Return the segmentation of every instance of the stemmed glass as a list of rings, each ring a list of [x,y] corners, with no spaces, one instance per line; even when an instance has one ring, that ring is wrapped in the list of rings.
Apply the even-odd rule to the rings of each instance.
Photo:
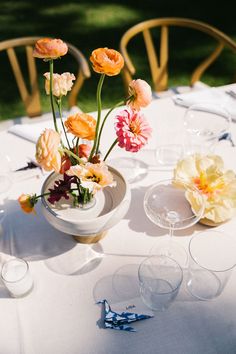
[[[196,187],[182,180],[167,179],[159,182],[151,186],[147,191],[144,198],[144,207],[146,214],[151,221],[160,227],[169,230],[169,234],[167,239],[156,244],[151,250],[151,254],[162,254],[170,257],[174,259],[183,267],[187,266],[188,257],[184,247],[180,246],[177,242],[173,241],[173,234],[175,230],[180,230],[188,228],[197,223],[202,216],[204,211],[204,199],[202,195]],[[185,196],[186,190],[192,192],[197,199],[200,206],[198,210],[194,212],[193,211],[190,204]]]
[[[230,129],[231,117],[229,113],[223,106],[211,103],[205,102],[200,103],[192,105],[186,111],[184,118],[185,138],[184,145],[185,153],[190,154],[195,152],[206,153],[213,152],[218,142],[230,134]]]

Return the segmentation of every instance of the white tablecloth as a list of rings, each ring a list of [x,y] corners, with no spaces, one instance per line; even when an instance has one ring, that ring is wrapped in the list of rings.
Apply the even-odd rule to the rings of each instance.
[[[143,110],[148,118],[153,128],[153,135],[147,148],[135,156],[149,165],[148,174],[136,183],[131,184],[132,200],[127,214],[107,235],[94,249],[107,255],[94,260],[81,270],[79,256],[85,246],[75,242],[71,236],[63,234],[49,225],[42,215],[40,202],[36,207],[37,215],[26,215],[21,212],[16,199],[22,193],[40,192],[44,176],[39,173],[40,178],[34,177],[17,181],[16,176],[11,190],[4,198],[8,209],[8,223],[12,229],[6,233],[6,219],[1,228],[0,248],[2,260],[10,254],[24,258],[29,261],[35,284],[32,292],[26,297],[19,299],[10,298],[4,287],[0,283],[0,354],[7,354],[69,354],[145,353],[154,354],[227,354],[236,353],[236,272],[233,273],[222,295],[213,301],[198,301],[187,293],[184,282],[176,300],[167,311],[155,314],[155,318],[135,323],[136,333],[132,333],[100,328],[101,308],[96,302],[105,298],[114,306],[122,302],[130,306],[138,295],[137,269],[143,257],[157,241],[165,237],[167,231],[152,224],[145,215],[143,208],[143,199],[145,191],[153,183],[171,176],[173,172],[157,167],[154,156],[154,150],[159,144],[181,143],[183,134],[183,116],[186,108],[176,106],[170,98],[153,101],[149,107]],[[25,165],[26,159],[34,156],[35,145],[3,130],[0,134],[1,153],[7,153],[16,167]],[[224,159],[226,166],[236,171],[235,148],[230,147],[229,143],[222,142],[218,148],[218,152]],[[187,247],[191,236],[206,227],[199,225],[176,233],[176,241]],[[102,150],[105,151],[114,138],[112,117],[110,117],[103,140]],[[236,235],[236,218],[216,228]],[[127,156],[124,151],[116,150],[112,156]],[[236,124],[232,124],[232,138],[236,141]],[[124,256],[115,256],[109,254],[119,254]]]

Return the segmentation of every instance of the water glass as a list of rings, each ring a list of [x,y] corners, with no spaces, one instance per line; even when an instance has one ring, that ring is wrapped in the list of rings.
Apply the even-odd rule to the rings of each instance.
[[[224,289],[228,281],[232,271],[236,263],[236,242],[233,236],[231,236],[223,232],[207,230],[199,233],[192,237],[189,246],[189,252],[190,256],[189,267],[187,277],[187,287],[190,293],[195,297],[201,300],[210,300],[220,295]]]
[[[33,280],[30,272],[28,263],[23,259],[17,258],[13,258],[9,260],[2,264],[1,277],[3,282],[6,287],[10,293],[13,298],[22,297],[30,293],[33,287]]]
[[[182,269],[178,263],[173,259],[164,255],[158,255],[154,256],[151,256],[147,258],[140,264],[138,272],[140,291],[141,297],[144,303],[150,308],[157,311],[162,311],[168,308],[173,301],[177,295],[183,279],[183,273]]]
[[[183,150],[182,145],[174,144],[170,144],[168,145],[161,145],[157,147],[156,152],[156,158],[158,165],[168,168],[174,168],[177,163],[183,156]]]
[[[185,154],[191,154],[196,152],[201,153],[213,153],[216,145],[219,141],[221,137],[225,134],[230,132],[231,117],[229,113],[223,106],[205,102],[200,103],[192,105],[187,110],[184,116],[184,125],[185,131],[184,146]]]

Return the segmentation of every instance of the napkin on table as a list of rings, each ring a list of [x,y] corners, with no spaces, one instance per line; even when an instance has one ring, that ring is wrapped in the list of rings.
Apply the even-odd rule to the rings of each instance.
[[[236,122],[236,99],[235,99],[231,97],[223,91],[219,90],[215,88],[211,88],[209,89],[200,90],[196,91],[182,94],[178,94],[172,97],[173,101],[178,105],[186,107],[189,107],[194,104],[203,103],[210,103],[224,106],[226,110],[230,113],[232,120],[232,121]]]
[[[36,143],[40,135],[44,130],[45,128],[50,129],[54,129],[54,125],[51,113],[45,113],[41,119],[35,118],[31,120],[30,119],[30,123],[18,124],[16,124],[12,126],[7,131],[29,141]],[[76,106],[71,108],[69,112],[65,113],[63,113],[63,117],[65,114],[66,116],[76,114],[74,113],[81,112],[81,110],[77,107]],[[57,124],[60,131],[62,131],[61,123],[60,118],[57,118]],[[72,135],[68,134],[68,138],[70,142],[72,141],[73,137]],[[64,136],[63,131],[62,133],[62,139],[64,143],[66,142]],[[37,122],[35,123],[34,119],[37,119]]]
[[[117,330],[121,330],[133,332],[136,332],[136,330],[128,324],[133,322],[151,318],[153,317],[153,315],[137,314],[138,313],[126,312],[122,312],[120,313],[113,311],[107,301],[105,299],[96,303],[105,305],[104,306],[104,324],[105,328],[109,328]]]

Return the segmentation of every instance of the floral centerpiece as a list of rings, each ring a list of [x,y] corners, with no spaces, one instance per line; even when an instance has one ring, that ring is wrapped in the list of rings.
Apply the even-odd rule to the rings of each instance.
[[[62,99],[72,87],[75,76],[70,73],[57,74],[53,72],[53,61],[67,54],[68,47],[61,39],[55,39],[43,38],[36,42],[34,50],[34,57],[40,58],[49,63],[50,71],[44,74],[45,78],[45,89],[50,98],[53,120],[55,129],[45,129],[41,134],[36,145],[36,160],[45,171],[53,171],[61,174],[61,178],[55,181],[54,186],[46,193],[40,195],[32,194],[22,194],[18,200],[23,211],[27,213],[34,212],[35,205],[42,196],[47,198],[50,204],[54,205],[62,199],[73,198],[73,206],[82,207],[90,202],[98,191],[108,186],[115,187],[113,176],[106,163],[107,158],[116,145],[130,152],[137,152],[146,144],[151,134],[151,129],[140,109],[148,105],[151,101],[152,95],[150,86],[144,81],[140,79],[131,81],[129,88],[129,96],[110,109],[103,119],[101,115],[102,108],[101,95],[102,88],[105,77],[118,75],[123,67],[124,63],[122,55],[116,50],[105,48],[99,48],[93,51],[90,58],[94,71],[100,74],[97,90],[97,119],[86,113],[78,113],[68,116],[65,121],[62,116]],[[100,147],[104,126],[111,112],[122,104],[127,107],[116,115],[114,123],[116,138],[106,153],[101,157]],[[56,118],[56,107],[60,117],[60,127]],[[74,137],[71,142],[68,137],[68,133],[72,133]]]
[[[223,161],[221,157],[216,155],[208,155],[195,154],[186,157],[178,162],[174,172],[174,178],[176,181],[183,180],[193,185],[200,191],[204,198],[205,202],[205,207],[203,216],[201,220],[202,223],[211,226],[215,226],[227,221],[236,215],[236,174],[231,170],[225,170]],[[185,195],[195,213],[201,208],[201,203],[197,198],[197,194],[187,190]]]

